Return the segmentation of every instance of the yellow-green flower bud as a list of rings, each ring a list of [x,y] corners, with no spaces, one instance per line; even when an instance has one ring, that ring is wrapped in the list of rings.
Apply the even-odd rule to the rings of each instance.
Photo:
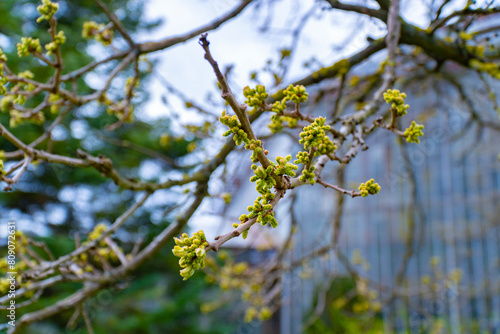
[[[42,16],[37,19],[37,23],[38,23],[44,20],[50,20],[57,11],[59,7],[58,3],[54,3],[49,0],[42,0],[42,5],[39,5],[37,8],[38,11]]]
[[[413,120],[410,126],[410,127],[405,130],[404,135],[406,139],[407,142],[416,143],[420,143],[420,139],[417,137],[421,137],[424,134],[422,130],[423,130],[424,126],[418,124],[414,121]]]
[[[57,35],[55,36],[54,41],[45,45],[45,49],[47,50],[47,55],[51,55],[52,54],[56,51],[58,47],[66,42],[66,38],[63,31],[59,31]]]
[[[205,256],[206,252],[204,248],[197,248],[195,252],[197,257],[199,258],[203,258]]]
[[[187,267],[183,269],[180,271],[180,275],[186,280],[194,274],[195,270],[192,266],[187,266]]]
[[[409,107],[405,102],[406,95],[405,93],[401,93],[399,90],[395,89],[393,90],[389,89],[385,94],[384,92],[384,98],[387,104],[388,103],[392,103],[392,109],[397,113],[395,114],[399,117],[406,115]]]
[[[381,187],[380,188],[379,184],[374,182],[374,179],[371,179],[365,183],[361,183],[361,184],[358,189],[359,190],[362,197],[366,197],[371,194],[371,195],[375,195],[376,194],[380,191]]]
[[[17,44],[17,48],[19,57],[28,56],[31,54],[35,54],[36,53],[41,54],[42,50],[39,39],[34,39],[30,37],[21,37],[21,42]]]

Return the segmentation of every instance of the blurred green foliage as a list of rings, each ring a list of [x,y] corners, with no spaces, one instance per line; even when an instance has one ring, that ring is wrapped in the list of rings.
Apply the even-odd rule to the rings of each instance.
[[[49,150],[64,155],[75,157],[77,149],[82,149],[95,156],[103,154],[111,159],[118,170],[128,177],[137,178],[138,162],[146,160],[144,154],[132,149],[123,147],[128,142],[134,142],[138,146],[161,152],[167,157],[174,158],[187,154],[188,141],[180,138],[167,147],[162,147],[158,141],[162,133],[168,133],[170,124],[168,120],[160,120],[152,124],[141,121],[140,117],[132,124],[128,124],[115,131],[106,131],[104,126],[114,124],[118,119],[107,113],[104,107],[93,103],[80,107],[73,107],[64,120],[55,130],[50,144],[46,141],[36,148]],[[76,169],[60,165],[48,165],[41,162],[34,172],[26,175],[12,193],[0,192],[0,207],[15,209],[32,216],[37,213],[46,214],[50,204],[64,205],[68,213],[64,222],[60,223],[59,230],[64,233],[68,232],[63,226],[73,229],[78,229],[80,225],[75,223],[76,214],[71,203],[62,203],[58,197],[62,188],[69,185],[81,186],[85,185],[90,187],[94,193],[109,192],[105,188],[110,186],[110,181],[102,177],[92,168]],[[53,70],[33,57],[17,57],[16,46],[22,36],[38,37],[43,44],[49,41],[48,24],[45,20],[37,25],[36,19],[39,15],[36,8],[40,1],[32,0],[21,1],[11,0],[0,1],[0,45],[8,57],[8,65],[14,73],[30,69],[35,75],[35,79],[44,82],[53,74]],[[92,0],[82,1],[59,1],[59,10],[56,15],[58,22],[58,29],[64,30],[67,40],[62,49],[64,66],[63,75],[81,67],[110,52],[104,49],[97,43],[84,40],[81,35],[83,23],[90,19],[99,22],[108,23],[108,19]],[[158,25],[161,21],[147,22],[141,18],[146,1],[133,1],[115,0],[105,2],[111,10],[115,11],[127,29],[133,34],[145,33]],[[57,116],[45,111],[47,120],[44,125],[22,124],[9,130],[24,142],[30,143],[39,137]],[[98,78],[110,72],[117,63],[99,67],[92,74],[79,78],[75,83],[79,94],[88,94],[93,92],[92,86],[99,85]],[[141,90],[133,101],[140,115],[141,106],[149,97],[146,91]],[[0,150],[7,152],[15,151],[15,147],[4,139],[0,137]],[[112,221],[120,213],[127,203],[109,210],[108,218]],[[107,96],[122,96],[123,87],[111,87]],[[130,68],[119,75],[115,80],[124,82],[131,72]],[[8,124],[8,113],[0,113],[0,121],[4,124]],[[38,97],[27,103],[40,103],[44,96]],[[143,83],[147,85],[147,77],[143,77]],[[95,217],[100,213],[89,213]],[[70,81],[67,86],[74,85]],[[170,167],[162,165],[166,170]]]
[[[329,288],[326,292],[325,305],[323,312],[307,329],[304,333],[311,334],[337,334],[360,333],[375,334],[384,333],[384,323],[382,318],[379,314],[368,312],[368,317],[362,313],[356,312],[356,307],[367,302],[366,298],[356,293],[356,283],[351,277],[339,277],[333,280]]]
[[[202,315],[200,311],[201,304],[216,293],[216,288],[208,288],[203,275],[194,275],[190,280],[190,284],[186,285],[179,276],[177,270],[177,259],[171,256],[170,250],[173,246],[173,242],[166,246],[128,279],[101,291],[95,296],[86,301],[84,306],[91,321],[95,334],[118,333],[128,334],[153,333],[202,333],[206,334],[233,333],[237,322],[227,321],[221,311]],[[24,334],[66,333],[71,334],[88,333],[81,317],[72,328],[65,328],[74,310],[63,313],[44,322],[33,324],[20,332]],[[51,305],[75,291],[79,284],[71,283],[64,283],[46,290],[43,297],[37,303],[18,310],[22,314]],[[55,256],[63,255],[75,248],[72,241],[61,236],[40,239],[47,244],[50,249],[55,250]],[[151,239],[157,231],[153,231],[147,239]],[[0,316],[4,319],[4,313],[0,310]]]

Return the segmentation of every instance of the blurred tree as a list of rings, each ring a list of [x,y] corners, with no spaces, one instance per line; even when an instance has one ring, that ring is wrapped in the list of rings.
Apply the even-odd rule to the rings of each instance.
[[[199,293],[205,285],[202,278],[190,288],[181,290],[174,258],[163,253],[150,261],[149,270],[143,270],[127,290],[115,289],[109,302],[114,306],[100,305],[94,309],[100,315],[94,320],[96,333],[120,332],[129,333],[150,332],[146,329],[157,332],[171,331],[190,333],[216,333],[225,332],[224,327],[218,331],[218,324],[211,325],[212,331],[207,332],[199,327],[199,312],[187,311],[199,308],[201,301]],[[69,252],[75,242],[67,238],[74,233],[87,233],[89,226],[83,224],[87,218],[97,221],[110,221],[126,209],[126,204],[118,194],[110,206],[82,206],[77,204],[74,198],[61,200],[61,190],[68,191],[77,197],[83,188],[94,193],[86,200],[91,203],[95,194],[106,194],[113,196],[106,179],[93,169],[74,169],[59,165],[40,164],[37,168],[36,176],[31,178],[29,183],[21,184],[17,191],[0,193],[1,216],[6,217],[9,210],[20,211],[29,218],[41,214],[46,218],[55,210],[60,213],[55,221],[44,219],[43,224],[50,226],[50,237],[42,239],[57,257]],[[173,159],[186,154],[190,142],[181,137],[174,138],[166,146],[159,142],[152,126],[148,123],[137,121],[132,132],[122,128],[114,132],[102,132],[103,124],[113,124],[114,118],[102,107],[95,106],[95,112],[69,113],[58,124],[58,130],[63,132],[64,140],[47,141],[38,147],[71,155],[79,148],[85,147],[86,151],[94,155],[104,153],[123,167],[132,171],[137,167],[136,162],[145,158],[144,151],[156,153],[152,158],[163,163],[163,167],[170,168]],[[49,26],[46,20],[38,24],[36,20],[40,15],[36,9],[40,2],[35,0],[27,1],[7,0],[0,2],[0,33],[4,38],[3,51],[8,58],[10,71],[17,73],[29,70],[41,81],[47,81],[53,74],[51,68],[42,64],[36,59],[18,58],[16,45],[26,34],[41,39],[42,43],[51,41],[46,32]],[[89,46],[82,37],[82,26],[89,16],[99,22],[107,21],[106,16],[94,1],[59,1],[58,26],[63,31],[68,42],[60,46],[65,58],[64,71],[70,73],[96,60],[98,53],[89,51]],[[142,19],[143,8],[147,3],[143,1],[104,1],[111,10],[118,10],[124,26],[132,33],[145,33],[159,25],[161,21],[148,22]],[[47,129],[27,122],[12,130],[21,141],[30,143],[44,134]],[[72,284],[56,291],[51,289],[46,290],[42,301],[25,309],[29,312],[50,304],[71,292],[76,286]],[[56,319],[57,327],[51,327],[47,324],[30,328],[29,332],[63,331],[72,312]],[[83,77],[75,82],[77,94],[88,94],[92,92],[87,79]],[[157,303],[157,308],[146,317],[137,303]],[[151,286],[157,286],[157,290],[150,290],[150,295],[140,298],[136,295]],[[168,132],[169,120],[157,123],[166,137]],[[140,90],[140,96],[135,103],[140,104],[149,98],[147,92]],[[0,113],[0,122],[8,124],[10,118],[8,113]],[[47,113],[48,125],[58,118],[58,114]],[[118,72],[118,79],[125,80],[130,71]],[[75,125],[86,132],[77,136],[73,135]],[[155,317],[162,320],[156,327],[148,325]],[[1,149],[8,151],[16,148],[3,142]],[[76,323],[71,332],[81,332],[82,324]],[[140,224],[129,227],[129,233],[137,233]],[[99,70],[101,75],[109,75],[112,67]],[[145,235],[141,234],[141,238],[152,239],[152,230]],[[44,101],[38,95],[32,99],[35,104]],[[90,138],[99,143],[82,144]],[[144,213],[141,219],[148,222],[148,214]],[[187,319],[183,322],[171,321],[177,318]],[[126,322],[109,320],[127,318]],[[133,150],[128,149],[132,143]],[[121,196],[131,196],[126,193]]]
[[[269,61],[262,71],[253,73],[250,80],[259,82],[259,75],[270,74],[273,89],[259,85],[244,88],[242,92],[232,91],[227,78],[232,67],[220,68],[212,52],[206,32],[217,28],[253,5],[258,11],[277,2],[271,0],[241,1],[230,11],[211,22],[182,35],[166,37],[157,41],[136,42],[136,33],[153,28],[159,23],[142,21],[143,1],[128,1],[36,2],[7,0],[0,4],[1,35],[7,38],[0,56],[0,150],[0,175],[6,192],[1,194],[2,212],[13,212],[51,226],[51,237],[34,241],[26,231],[16,231],[15,223],[5,224],[14,249],[6,249],[7,256],[0,266],[6,275],[0,279],[1,303],[8,306],[13,299],[8,293],[16,289],[17,316],[4,326],[11,333],[36,330],[37,323],[57,315],[56,325],[83,323],[87,332],[199,332],[207,328],[195,322],[202,295],[211,292],[199,277],[190,278],[198,269],[205,269],[208,281],[237,292],[246,303],[245,322],[268,320],[279,307],[282,274],[336,248],[338,233],[334,235],[333,244],[321,245],[307,256],[290,263],[284,257],[292,243],[293,227],[283,245],[257,262],[237,261],[228,255],[210,256],[231,239],[251,237],[255,230],[278,226],[274,208],[282,198],[293,198],[294,188],[315,184],[337,191],[340,214],[331,219],[338,228],[344,196],[365,197],[377,195],[381,189],[373,178],[350,189],[326,182],[323,171],[334,163],[344,167],[367,147],[365,142],[374,131],[384,131],[410,144],[418,144],[424,133],[412,114],[407,114],[406,94],[396,89],[407,79],[438,73],[460,86],[443,64],[449,63],[478,73],[489,92],[491,109],[478,111],[471,107],[471,121],[496,130],[500,129],[499,120],[492,117],[499,110],[496,96],[486,77],[500,78],[497,47],[485,34],[496,33],[498,26],[473,31],[473,20],[500,12],[491,2],[477,4],[470,0],[463,8],[442,14],[449,1],[431,4],[429,26],[424,30],[402,19],[399,0],[368,1],[366,6],[335,1],[321,1],[313,8],[345,11],[369,17],[385,27],[386,36],[370,40],[363,50],[327,66],[310,65],[311,74],[289,85],[284,85],[302,27],[315,11],[306,12],[293,32],[290,48],[281,49],[278,62]],[[214,73],[222,99],[207,98],[202,102],[190,100],[172,83],[164,83],[170,93],[184,101],[186,109],[196,110],[200,121],[174,130],[175,114],[151,123],[141,116],[141,107],[149,97],[143,87],[156,65],[145,57],[198,37],[204,57]],[[240,170],[251,164],[258,198],[225,233],[209,240],[202,231],[181,235],[192,216],[211,204],[229,203],[237,188],[230,182],[233,169]],[[352,303],[343,305],[354,312],[374,311],[382,302],[358,278]],[[296,139],[297,146],[283,157],[272,152],[268,139],[281,132]],[[385,60],[375,72],[361,78],[350,71],[380,51]],[[181,277],[191,280],[183,285],[171,278],[174,257],[165,258],[169,242],[179,260]],[[203,305],[206,312],[219,308],[227,300],[216,295]],[[235,324],[221,325],[213,318],[209,332],[233,331]],[[317,118],[313,108],[320,103],[334,104],[327,114]],[[343,330],[360,330],[354,323],[346,323],[331,309]],[[113,307],[103,308],[99,296],[110,291]],[[268,121],[268,133],[254,125],[258,119]],[[329,88],[310,86],[328,81],[335,83]],[[242,160],[238,144],[249,150]],[[16,270],[16,280],[10,280],[7,272]],[[319,319],[312,328],[325,326]],[[221,116],[217,124],[218,110],[225,109]],[[401,283],[404,272],[395,278]],[[91,305],[94,297],[101,305]],[[230,138],[221,143],[220,135]]]

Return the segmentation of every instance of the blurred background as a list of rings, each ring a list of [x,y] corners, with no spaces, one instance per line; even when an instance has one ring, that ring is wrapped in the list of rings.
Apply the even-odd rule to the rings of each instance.
[[[240,301],[240,291],[222,289],[200,272],[183,283],[169,245],[121,285],[104,290],[88,302],[95,333],[500,333],[500,172],[498,131],[471,120],[477,110],[485,121],[499,121],[495,106],[477,73],[451,63],[444,64],[443,72],[431,73],[428,69],[434,65],[428,58],[412,55],[411,66],[403,61],[398,70],[400,88],[408,94],[409,117],[426,126],[420,145],[405,145],[387,131],[375,131],[366,142],[369,149],[359,154],[348,166],[325,169],[325,180],[351,190],[372,177],[383,187],[378,196],[351,199],[319,186],[298,188],[294,196],[280,203],[276,213],[281,225],[275,230],[255,229],[247,240],[231,240],[223,257],[254,266],[271,257],[288,241],[292,246],[283,257],[291,269],[283,273],[279,309],[268,322],[244,322],[245,304]],[[133,127],[124,126],[112,132],[102,129],[115,121],[98,103],[77,108],[52,133],[51,144],[59,153],[73,156],[78,147],[94,155],[104,153],[129,176],[152,181],[162,181],[195,168],[201,160],[219,151],[222,131],[214,125],[223,108],[214,76],[195,39],[147,57],[142,85],[134,101],[136,109]],[[383,25],[362,15],[326,10],[316,1],[261,0],[209,35],[213,53],[228,75],[232,90],[240,95],[244,86],[261,83],[275,90],[360,50],[387,33]],[[13,192],[0,192],[0,224],[15,220],[18,229],[46,243],[57,257],[73,250],[76,235],[85,235],[98,223],[112,223],[136,197],[135,192],[120,189],[93,169],[78,169],[42,163],[25,174]],[[232,9],[237,1],[114,0],[106,2],[138,42],[181,34],[211,21]],[[249,161],[247,152],[237,151],[209,184],[209,193],[221,194],[206,200],[188,224],[191,231],[204,230],[209,240],[227,229],[257,196],[249,180],[251,168],[241,168],[241,160]],[[52,73],[36,61],[16,57],[16,43],[25,35],[46,39],[46,26],[35,24],[37,0],[1,0],[0,5],[0,46],[9,58],[9,67],[17,73],[29,69],[41,80]],[[107,19],[91,0],[59,1],[58,23],[68,37],[63,49],[66,71],[79,68],[91,60],[104,58],[108,52],[100,44],[83,42],[81,28],[87,19],[105,23]],[[116,236],[125,248],[132,248],[138,239],[149,241],[171,222],[179,209],[188,201],[187,187],[157,191]],[[350,71],[342,103],[343,114],[357,110],[366,96],[360,96],[358,83],[372,91],[380,81],[379,69],[387,54],[379,53]],[[331,113],[341,82],[337,78],[307,88],[313,98],[303,111],[319,117]],[[403,19],[425,29],[438,1],[402,1]],[[24,333],[86,333],[81,323],[70,329],[65,327],[72,313],[66,313],[29,327]],[[300,149],[287,131],[266,141],[266,147],[276,156]],[[78,91],[87,93],[102,86],[101,77],[113,69],[107,65],[86,76]],[[68,283],[55,290],[47,289],[45,298],[25,311],[52,304],[74,288]],[[25,142],[31,142],[43,133],[43,128],[25,123],[12,131]],[[498,26],[499,14],[475,21],[472,30]],[[255,128],[259,136],[269,137],[268,118],[257,121]],[[126,70],[111,88],[109,95],[119,94],[128,75]],[[443,14],[463,7],[468,1],[450,1]],[[493,30],[487,41],[500,48],[498,34]],[[493,91],[500,94],[500,83],[486,78]],[[13,147],[1,139],[0,150],[13,151]],[[0,123],[8,124],[8,115],[0,112]],[[413,48],[403,46],[402,55],[414,53]],[[6,229],[0,230],[0,242],[6,241]],[[294,50],[292,56],[283,56],[289,48]],[[231,202],[223,197],[231,192]],[[323,252],[311,253],[325,246]]]

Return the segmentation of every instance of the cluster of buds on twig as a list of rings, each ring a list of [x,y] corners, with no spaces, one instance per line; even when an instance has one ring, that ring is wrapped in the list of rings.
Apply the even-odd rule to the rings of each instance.
[[[291,177],[295,176],[295,171],[299,168],[295,165],[288,162],[292,159],[291,155],[287,155],[287,156],[283,158],[278,156],[276,159],[276,164],[274,172],[277,175],[284,175],[291,176]]]
[[[322,117],[317,117],[315,121],[308,126],[304,127],[300,135],[301,139],[299,141],[300,144],[303,144],[305,150],[309,150],[311,147],[314,151],[313,156],[317,156],[333,152],[337,148],[326,134],[326,131],[330,131],[330,126],[325,125],[326,119]]]
[[[384,98],[387,103],[392,103],[392,121],[390,126],[385,126],[385,127],[399,135],[405,137],[407,142],[412,143],[420,143],[420,139],[417,137],[423,136],[422,130],[425,126],[417,124],[415,121],[412,121],[411,126],[404,131],[406,132],[402,132],[396,129],[396,121],[397,117],[401,117],[407,114],[407,112],[409,105],[405,104],[406,94],[396,89],[390,89],[384,94]]]
[[[174,238],[176,245],[172,251],[175,256],[180,257],[179,264],[182,269],[179,274],[186,280],[194,274],[195,270],[202,269],[205,267],[205,261],[206,253],[205,249],[208,245],[203,231],[200,230],[190,237],[185,233],[179,238]]]
[[[258,166],[254,164],[251,167],[255,175],[250,178],[250,182],[256,182],[256,190],[261,194],[266,194],[270,192],[272,188],[276,185],[276,181],[273,177],[274,169],[271,165],[266,168],[261,167],[263,166]]]
[[[262,152],[263,148],[262,147],[262,142],[259,140],[252,140],[254,139],[250,140],[246,143],[245,148],[252,151],[251,160],[253,163],[258,162],[258,154]]]
[[[49,0],[42,0],[42,4],[37,7],[38,12],[42,15],[37,19],[37,23],[39,23],[44,20],[45,20],[49,21],[54,15],[57,11],[59,7],[60,6],[56,3],[52,2]]]
[[[102,239],[99,243],[95,248],[91,249],[90,254],[94,256],[90,257],[87,253],[83,253],[73,258],[74,262],[78,265],[78,269],[76,273],[80,275],[84,272],[92,272],[94,268],[90,261],[91,259],[94,265],[99,263],[99,266],[109,266],[108,260],[114,262],[119,260],[118,256],[112,248],[107,244],[106,239]],[[101,223],[96,225],[93,229],[88,235],[87,241],[83,242],[82,245],[88,244],[88,242],[101,238],[103,234],[108,228],[106,224]],[[121,253],[121,248],[116,245],[116,250]]]
[[[361,183],[361,184],[358,189],[360,192],[362,197],[366,197],[370,194],[373,195],[377,194],[380,190],[381,188],[378,183],[376,183],[375,184],[374,179],[370,179],[365,183]]]
[[[384,98],[387,103],[392,103],[392,108],[396,113],[397,117],[401,117],[407,114],[407,111],[409,107],[409,105],[405,104],[406,94],[407,93],[402,93],[398,90],[396,89],[392,90],[390,89],[385,93],[384,94]]]
[[[0,295],[8,294],[7,293],[13,284],[18,288],[22,287],[26,287],[30,285],[29,280],[24,278],[24,272],[37,263],[29,256],[35,254],[32,250],[28,248],[28,237],[18,230],[17,229],[14,235],[16,242],[16,256],[22,260],[12,260],[6,257],[0,258],[0,271],[3,277],[0,277]],[[17,272],[16,278],[14,281],[7,273],[10,272]],[[25,297],[30,297],[34,293],[30,290],[29,293],[25,294]]]
[[[253,206],[249,206],[246,211],[250,211],[248,215],[244,214],[239,217],[239,220],[243,223],[250,219],[256,217],[256,222],[261,224],[263,226],[268,225],[268,224],[274,228],[278,227],[278,223],[274,216],[273,208],[270,202],[274,197],[276,195],[269,193],[258,197],[254,202]],[[242,233],[243,239],[247,238],[248,229]],[[234,223],[232,227],[237,228],[240,224]]]
[[[413,120],[410,126],[410,127],[405,130],[404,135],[406,139],[407,142],[416,143],[420,143],[420,139],[417,137],[421,137],[424,134],[422,130],[423,130],[424,126],[418,124],[414,121]]]
[[[237,145],[241,145],[243,143],[247,144],[251,142],[250,141],[247,134],[241,127],[241,125],[236,115],[231,116],[226,114],[225,109],[219,119],[221,123],[227,126],[230,129],[224,133],[223,136],[226,137],[234,133],[233,139]]]
[[[83,23],[82,37],[88,39],[93,38],[97,41],[101,43],[105,46],[110,45],[113,39],[113,31],[103,24],[99,24],[93,21],[89,21]]]
[[[206,282],[214,284],[218,284],[221,290],[232,290],[241,292],[241,299],[248,304],[244,317],[244,322],[250,322],[256,319],[263,321],[269,319],[272,314],[272,310],[266,303],[264,283],[266,278],[261,271],[252,269],[247,262],[235,262],[233,257],[226,251],[219,251],[217,257],[206,258],[207,270]],[[204,313],[212,312],[224,305],[226,301],[218,299],[205,303],[201,307],[201,311]]]
[[[243,89],[243,93],[244,95],[247,99],[245,102],[248,106],[253,107],[255,111],[255,109],[264,105],[266,100],[268,96],[268,94],[266,91],[265,86],[261,85],[257,85],[254,90],[248,87],[248,86]]]
[[[61,30],[54,36],[54,40],[51,42],[45,45],[45,49],[47,50],[47,55],[52,55],[60,46],[66,42],[66,38],[63,31]]]
[[[21,37],[21,42],[17,44],[17,52],[19,57],[28,56],[32,54],[41,54],[42,50],[40,42],[38,38],[36,39],[31,38],[33,37]]]
[[[294,85],[289,85],[289,87],[283,91],[285,98],[283,99],[289,100],[297,104],[301,103],[306,102],[308,98],[308,94],[306,91],[305,87],[302,85],[292,86]]]
[[[478,71],[487,73],[493,77],[499,80],[500,80],[500,66],[498,63],[490,62],[483,62],[477,59],[471,59],[470,62],[470,66]]]
[[[7,58],[2,49],[0,47],[0,95],[5,95],[7,91],[7,89],[3,86],[6,85],[8,83],[8,79],[4,74],[4,64],[7,60]]]
[[[277,113],[271,116],[271,122],[268,126],[273,133],[277,133],[281,131],[284,127],[284,122],[287,122],[289,127],[292,128],[296,127],[297,123],[297,119],[292,117],[283,116],[283,112],[285,111],[286,107],[286,102],[291,101],[297,104],[297,105],[301,103],[306,102],[308,98],[308,93],[306,93],[305,87],[301,85],[295,86],[291,85],[283,91],[284,95],[283,99],[280,101],[276,101],[272,106],[272,111]]]
[[[301,175],[299,178],[300,181],[304,182],[308,182],[312,185],[314,185],[316,181],[315,180],[315,176],[314,172],[315,170],[315,166],[311,166],[308,168],[303,170]]]

